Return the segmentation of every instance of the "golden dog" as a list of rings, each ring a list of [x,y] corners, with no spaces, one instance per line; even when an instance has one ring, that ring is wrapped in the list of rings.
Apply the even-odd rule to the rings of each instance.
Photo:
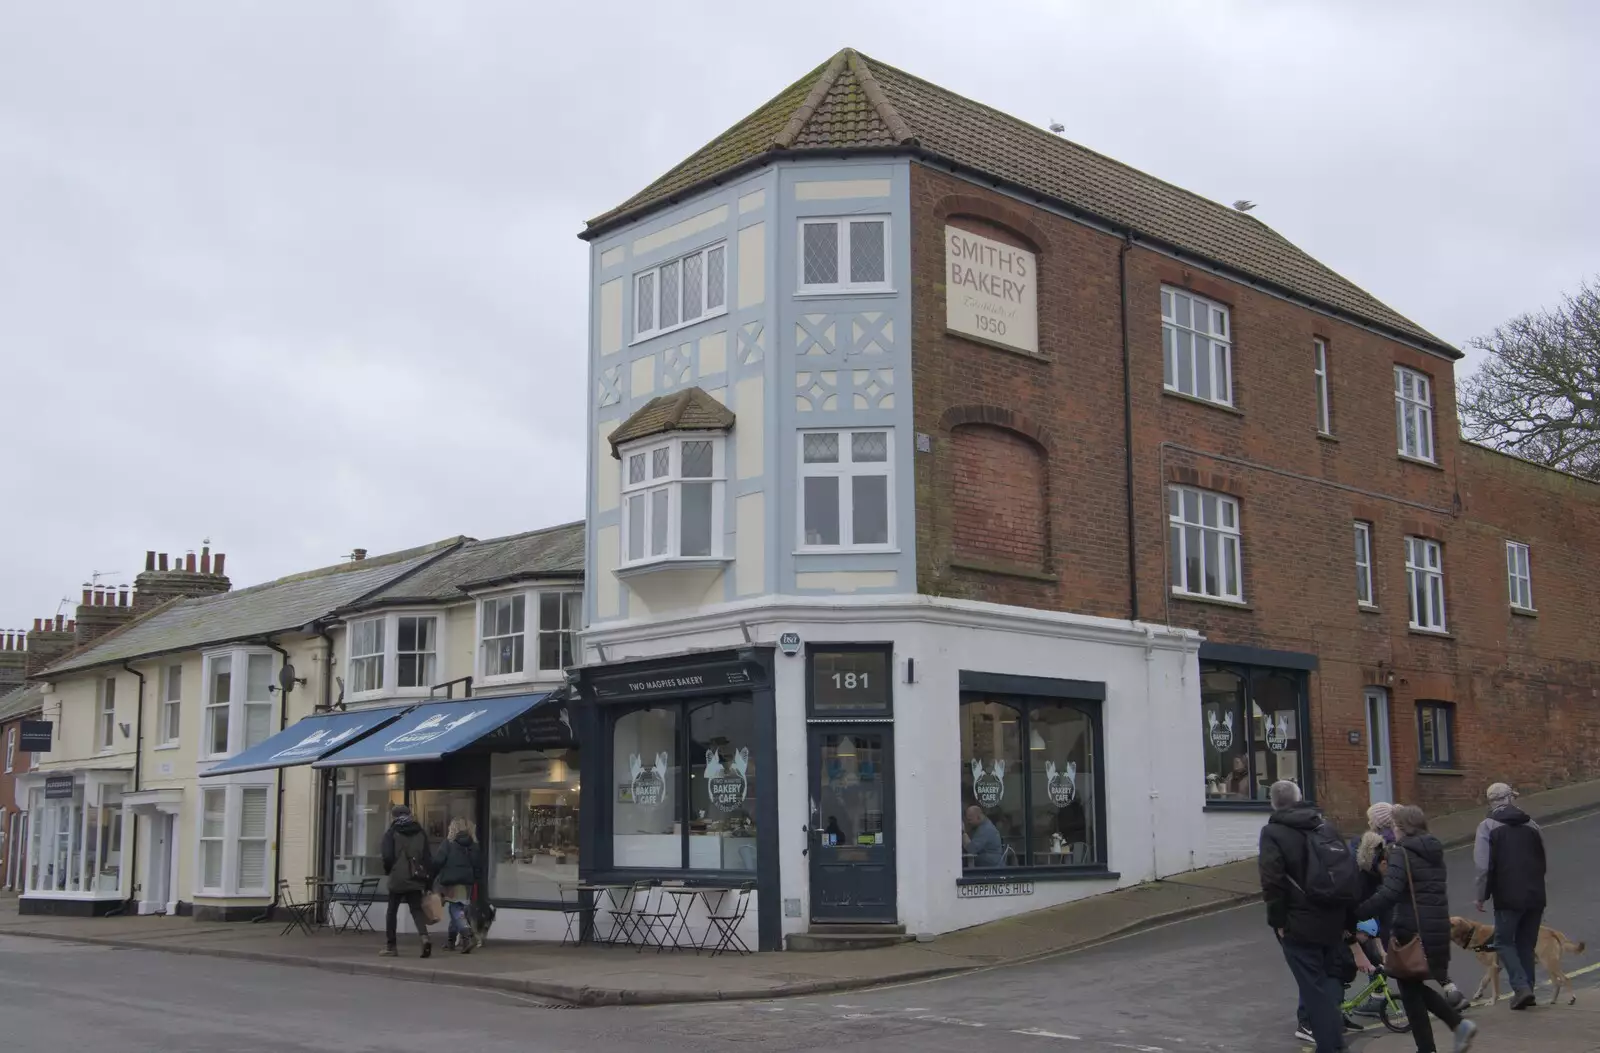
[[[1457,916],[1451,916],[1451,941],[1466,950],[1472,951],[1485,970],[1485,974],[1471,1000],[1477,1002],[1492,983],[1495,1001],[1499,1001],[1501,965],[1496,951],[1484,948],[1491,946],[1495,937],[1493,926]],[[1586,950],[1586,943],[1570,941],[1564,934],[1547,926],[1541,926],[1535,949],[1535,959],[1548,973],[1554,988],[1551,1004],[1556,1003],[1564,985],[1569,993],[1569,1004],[1575,1004],[1575,994],[1570,980],[1562,967],[1562,957],[1564,953],[1581,954]]]

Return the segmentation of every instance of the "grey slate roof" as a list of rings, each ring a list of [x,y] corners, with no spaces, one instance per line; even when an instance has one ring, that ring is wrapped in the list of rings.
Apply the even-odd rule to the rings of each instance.
[[[132,660],[139,657],[180,651],[294,630],[353,603],[463,544],[468,539],[457,537],[423,547],[303,573],[248,588],[201,598],[180,600],[157,609],[58,661],[40,675],[47,676]]]
[[[582,237],[590,239],[754,167],[785,157],[809,154],[896,153],[925,158],[1008,184],[1239,274],[1254,278],[1459,359],[1460,352],[1324,265],[1255,218],[1151,176],[1035,126],[846,48],[619,206],[589,221]]]
[[[32,684],[19,687],[0,697],[0,723],[25,715],[39,708],[42,704],[44,693],[42,685]]]
[[[585,522],[579,521],[500,538],[467,542],[462,547],[425,568],[344,609],[348,611],[411,603],[437,603],[463,599],[467,588],[541,576],[581,576],[584,570]]]

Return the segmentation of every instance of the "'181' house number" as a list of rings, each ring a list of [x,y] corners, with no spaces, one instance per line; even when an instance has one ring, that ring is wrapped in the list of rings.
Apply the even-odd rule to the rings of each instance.
[[[814,651],[810,654],[813,709],[820,713],[835,712],[887,712],[890,704],[890,689],[889,676],[890,648],[882,647]]]

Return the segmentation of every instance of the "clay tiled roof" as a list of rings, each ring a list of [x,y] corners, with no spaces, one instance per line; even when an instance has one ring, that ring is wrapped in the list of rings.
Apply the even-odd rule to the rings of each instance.
[[[1257,219],[1146,174],[1023,121],[847,49],[794,84],[620,206],[590,221],[583,236],[589,238],[759,164],[804,152],[901,152],[942,162],[1040,196],[1141,237],[1262,282],[1457,358],[1461,353],[1317,261]]]
[[[618,457],[617,448],[624,444],[672,431],[726,431],[734,425],[735,414],[699,387],[690,387],[678,392],[652,399],[622,423],[609,437],[613,455]]]

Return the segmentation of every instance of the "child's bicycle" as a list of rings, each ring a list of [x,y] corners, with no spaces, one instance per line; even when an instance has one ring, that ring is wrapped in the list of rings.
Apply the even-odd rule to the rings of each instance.
[[[1370,997],[1379,997],[1378,1017],[1385,1027],[1392,1032],[1404,1033],[1409,1031],[1409,1023],[1404,1006],[1390,990],[1383,970],[1379,966],[1369,976],[1367,985],[1352,998],[1341,1004],[1341,1012],[1348,1017]]]

